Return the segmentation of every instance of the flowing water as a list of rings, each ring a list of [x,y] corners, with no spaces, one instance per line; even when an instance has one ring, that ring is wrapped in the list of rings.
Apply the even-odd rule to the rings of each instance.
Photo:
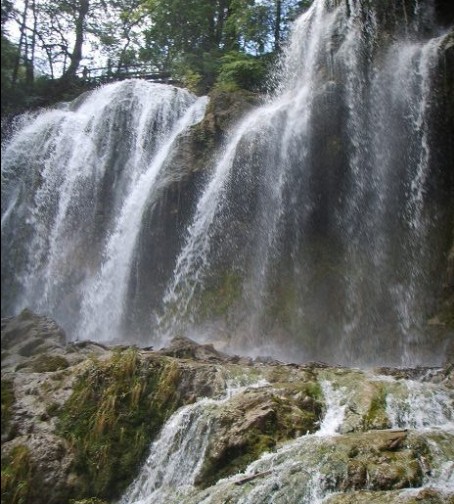
[[[171,417],[150,449],[150,454],[138,477],[121,499],[121,504],[218,504],[228,502],[239,504],[275,503],[280,504],[316,504],[324,502],[339,491],[356,456],[369,468],[371,480],[364,482],[364,491],[377,490],[374,474],[374,464],[387,464],[387,454],[380,446],[380,438],[407,429],[408,435],[406,447],[419,446],[418,464],[425,475],[417,488],[398,489],[387,498],[385,493],[383,502],[404,502],[425,489],[437,490],[442,498],[451,503],[454,495],[454,462],[452,458],[454,429],[454,396],[451,390],[437,382],[400,379],[360,373],[352,381],[348,373],[320,372],[319,378],[326,406],[318,431],[313,434],[307,434],[277,446],[274,451],[265,453],[240,473],[219,481],[205,490],[198,489],[195,484],[197,476],[204,464],[208,447],[219,435],[217,420],[225,412],[231,411],[231,402],[235,397],[235,393],[221,399],[201,399],[192,405],[184,407]],[[385,388],[387,400],[386,413],[389,417],[390,430],[366,431],[361,427],[352,431],[351,414],[359,411],[357,400],[372,383]],[[428,448],[422,449],[418,437],[424,434]],[[271,384],[262,382],[253,386],[273,390]],[[370,502],[381,502],[376,495],[370,494]],[[431,471],[427,471],[426,460],[430,460]],[[237,393],[245,392],[248,387],[242,387]]]
[[[188,335],[200,341],[220,341],[229,351],[297,360],[322,360],[359,365],[383,363],[395,365],[441,364],[447,341],[428,336],[426,322],[434,312],[441,291],[454,222],[452,207],[452,165],[443,124],[442,65],[451,38],[436,25],[432,0],[395,2],[392,12],[381,2],[317,0],[297,21],[277,72],[279,84],[273,95],[233,127],[223,146],[215,153],[203,174],[192,173],[192,166],[180,167],[191,126],[202,119],[208,101],[174,87],[131,80],[104,86],[54,110],[21,117],[2,147],[2,314],[11,316],[25,307],[51,315],[64,326],[70,339],[119,340],[147,345],[164,342],[175,335]]]
[[[20,116],[2,145],[2,314],[11,316],[25,307],[54,316],[65,328],[70,338],[155,344],[178,334],[189,335],[200,341],[218,340],[229,350],[252,354],[269,354],[293,361],[315,359],[362,365],[385,363],[389,365],[441,364],[446,343],[428,333],[426,324],[439,296],[454,226],[451,139],[444,130],[443,64],[453,36],[436,26],[433,0],[391,1],[317,0],[297,21],[277,72],[279,84],[274,94],[236,125],[201,177],[178,164],[185,141],[204,116],[208,100],[174,87],[131,80],[104,86],[56,109]],[[454,410],[452,390],[431,379],[414,380],[375,376],[371,385],[360,371],[353,382],[319,371],[326,407],[318,431],[282,444],[249,465],[244,472],[222,480],[202,491],[196,484],[209,447],[217,435],[218,422],[234,400],[229,393],[220,399],[204,398],[177,411],[162,428],[139,475],[121,499],[121,504],[320,503],[335,495],[345,475],[354,440],[366,451],[373,436],[358,422],[359,392],[380,385],[386,392],[386,429],[408,429],[410,445],[423,436],[432,472],[424,472],[424,458],[417,459],[424,477],[419,488],[397,490],[396,499],[417,498],[421,488],[436,488],[450,503],[454,492],[453,436]]]
[[[103,340],[118,338],[135,251],[144,214],[152,208],[159,183],[165,181],[165,164],[177,136],[202,118],[207,98],[198,99],[186,91],[174,87],[131,80],[104,86],[58,109],[46,111],[31,120],[21,118],[19,126],[2,150],[2,248],[2,281],[9,282],[2,285],[2,310],[18,312],[24,307],[51,314],[75,337]]]
[[[204,462],[205,453],[210,440],[216,436],[215,424],[219,413],[232,397],[248,390],[269,386],[265,379],[247,386],[240,386],[233,382],[228,385],[223,398],[217,399],[202,398],[195,403],[180,409],[167,421],[158,438],[151,446],[149,455],[139,475],[129,488],[121,499],[120,504],[148,504],[169,502],[179,502],[185,494],[194,489],[194,484]]]
[[[453,226],[453,216],[428,196],[438,181],[430,121],[434,78],[443,45],[449,36],[438,31],[431,21],[432,3],[416,4],[405,29],[391,22],[380,8],[365,7],[359,2],[317,2],[298,20],[282,66],[283,78],[276,96],[237,125],[201,197],[165,297],[161,329],[167,334],[180,332],[204,339],[221,326],[228,335],[231,350],[253,353],[264,350],[284,358],[319,358],[344,362],[411,364],[439,360],[443,347],[435,348],[432,355],[424,350],[424,325],[437,289],[434,279]],[[210,299],[225,307],[221,310],[206,310]]]

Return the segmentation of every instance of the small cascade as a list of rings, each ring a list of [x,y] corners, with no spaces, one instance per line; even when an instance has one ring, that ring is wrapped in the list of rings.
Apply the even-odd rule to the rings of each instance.
[[[273,495],[273,502],[311,504],[321,503],[326,494],[326,488],[330,486],[330,481],[319,471],[323,461],[314,456],[312,459],[311,454],[316,454],[325,441],[336,435],[342,424],[348,392],[344,387],[335,388],[331,382],[325,380],[321,383],[326,403],[326,410],[318,432],[312,435],[307,434],[283,445],[273,452],[263,454],[260,459],[249,465],[243,473],[217,483],[210,495],[203,499],[203,492],[193,500],[189,498],[187,502],[197,502],[198,498],[205,504],[213,504],[219,502],[220,495],[229,495],[239,504],[255,504],[267,501],[268,496]],[[255,482],[253,488],[249,488],[247,492],[234,490],[236,482],[249,478]],[[254,475],[263,475],[258,478],[254,480]],[[302,453],[308,454],[301,458]]]
[[[454,425],[454,394],[452,389],[442,387],[438,381],[432,382],[429,375],[421,380],[398,380],[393,383],[388,392],[386,399],[386,412],[393,429],[404,429],[427,435],[427,441],[432,457],[432,470],[425,476],[423,488],[436,489],[446,496],[446,502],[450,502],[454,494],[454,468],[453,447]],[[409,497],[417,495],[418,491],[409,489],[402,493]]]
[[[150,504],[158,502],[176,502],[179,494],[184,494],[188,488],[191,488],[204,460],[204,456],[211,430],[211,425],[214,419],[211,411],[216,408],[217,401],[209,399],[203,399],[195,404],[182,408],[167,421],[158,439],[153,443],[148,457],[138,477],[121,499],[120,504]]]
[[[188,504],[219,504],[228,500],[241,504],[255,504],[267,502],[313,504],[335,501],[339,490],[370,492],[379,489],[376,485],[387,484],[383,467],[395,456],[396,470],[405,471],[405,459],[398,458],[411,456],[411,463],[420,468],[411,473],[418,483],[389,489],[389,495],[403,502],[413,498],[421,499],[424,491],[436,491],[449,502],[454,494],[454,463],[452,457],[454,398],[450,389],[433,381],[398,379],[357,371],[352,381],[349,373],[321,372],[319,377],[325,404],[325,412],[318,431],[281,444],[273,451],[265,453],[240,473],[221,480],[202,491],[194,484],[198,472],[204,463],[204,455],[211,440],[217,437],[216,415],[229,410],[229,399],[246,388],[232,390],[233,394],[220,400],[203,399],[178,411],[165,425],[159,438],[152,445],[150,455],[138,478],[121,500],[121,504],[181,503]],[[386,414],[390,420],[388,429],[362,430],[360,422],[351,432],[353,424],[347,414],[361,415],[359,398],[369,396],[372,386],[386,390]],[[399,435],[405,435],[407,441],[398,454],[393,447],[389,453],[386,446]],[[365,466],[370,474],[362,481],[356,479],[354,468]],[[364,381],[360,386],[357,380],[361,374]]]
[[[210,438],[216,438],[216,417],[222,409],[228,407],[229,400],[239,394],[254,388],[269,387],[269,383],[265,379],[251,385],[229,387],[224,398],[219,400],[201,399],[194,404],[182,408],[169,419],[157,440],[152,444],[149,457],[142,468],[139,476],[122,498],[119,504],[137,504],[166,503],[191,502],[190,497],[196,490],[193,485],[198,473],[204,462],[204,455]],[[249,494],[235,502],[246,504],[261,503],[265,495],[279,487],[284,474],[291,474],[302,469],[301,463],[292,461],[292,453],[296,450],[311,450],[325,438],[336,434],[342,422],[345,406],[346,392],[344,388],[334,389],[331,383],[324,381],[322,387],[327,405],[325,415],[318,432],[313,435],[307,435],[283,446],[274,453],[266,453],[258,460],[250,465],[238,478],[244,478],[257,473],[267,473],[266,479]],[[304,474],[309,477],[299,488],[287,494],[288,498],[303,498],[302,503],[320,503],[323,495],[323,485],[316,467],[304,463]],[[210,498],[198,501],[206,503],[211,502]],[[235,481],[238,476],[224,481]],[[222,481],[220,487],[222,492]]]
[[[433,470],[425,482],[427,487],[433,487],[438,489],[446,495],[446,500],[452,499],[454,492],[454,463],[452,455],[452,436],[443,435],[437,440],[429,440],[431,451],[434,455],[435,464]]]
[[[263,380],[247,385],[239,385],[240,380],[228,380],[224,397],[217,399],[202,398],[195,403],[180,409],[167,421],[158,438],[151,446],[149,455],[137,478],[124,494],[119,504],[145,504],[178,502],[189,492],[194,489],[193,485],[204,462],[204,457],[210,438],[216,435],[214,427],[220,410],[232,397],[249,389],[254,389],[270,386],[267,381]]]
[[[336,435],[339,431],[344,419],[345,409],[347,404],[346,397],[346,390],[344,387],[340,387],[336,390],[334,390],[332,384],[328,381],[323,381],[321,384],[325,400],[327,404],[327,409],[319,429],[315,435],[318,436],[325,436]]]
[[[391,422],[393,428],[399,429],[434,430],[438,429],[454,433],[454,395],[446,390],[440,389],[439,384],[408,380],[399,382],[393,392],[387,396],[387,414]]]

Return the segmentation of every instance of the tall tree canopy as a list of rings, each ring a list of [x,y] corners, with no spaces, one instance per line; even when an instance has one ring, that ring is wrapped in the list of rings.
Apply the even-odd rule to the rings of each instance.
[[[241,86],[258,87],[270,56],[279,51],[288,34],[290,24],[295,15],[310,4],[312,0],[2,0],[2,93],[21,90],[26,94],[32,93],[43,79],[69,86],[82,77],[81,67],[104,66],[111,73],[123,72],[135,64],[147,65],[150,71],[162,71],[167,72],[204,91],[220,80]]]

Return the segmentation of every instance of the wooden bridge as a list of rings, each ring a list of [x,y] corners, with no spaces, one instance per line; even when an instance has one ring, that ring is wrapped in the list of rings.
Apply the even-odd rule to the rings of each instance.
[[[114,70],[111,66],[105,67],[91,68],[85,67],[76,74],[81,80],[90,85],[95,85],[135,78],[161,83],[172,84],[177,84],[176,80],[172,78],[170,72],[158,71],[151,71],[149,66],[141,65],[130,65]]]

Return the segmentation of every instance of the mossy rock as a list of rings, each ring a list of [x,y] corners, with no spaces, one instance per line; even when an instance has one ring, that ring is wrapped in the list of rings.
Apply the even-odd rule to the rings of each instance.
[[[14,393],[13,383],[8,380],[1,380],[1,433],[3,434],[8,431],[9,425],[11,418],[12,414],[11,410],[15,400]]]
[[[55,372],[61,370],[67,369],[70,365],[67,359],[60,355],[41,355],[34,359],[31,366],[34,372]]]
[[[261,98],[259,94],[249,91],[240,89],[236,90],[228,91],[218,88],[211,91],[209,95],[210,99],[207,109],[206,115],[204,120],[211,122],[214,129],[215,133],[225,132],[237,121],[241,118],[249,111],[260,104]]]
[[[232,271],[224,271],[221,275],[208,284],[199,295],[198,304],[198,315],[201,320],[210,319],[213,317],[226,317],[231,307],[239,300],[242,293],[242,277],[238,272]]]
[[[26,343],[18,350],[19,355],[26,357],[29,357],[36,353],[40,346],[41,347],[45,342],[46,341],[42,338],[37,337]]]
[[[368,411],[363,417],[364,427],[365,430],[376,429],[385,429],[390,427],[390,422],[386,410],[387,405],[386,400],[386,389],[382,384],[377,384],[376,388],[376,392],[372,397]]]
[[[326,458],[321,466],[321,473],[327,475],[338,474],[340,478],[335,487],[343,491],[359,489],[384,490],[393,490],[421,486],[424,476],[420,460],[428,451],[427,446],[419,439],[409,438],[406,431],[382,430],[365,433],[358,433],[331,439],[325,447],[328,451],[331,444],[332,451]]]
[[[29,449],[25,446],[19,445],[12,449],[6,457],[2,453],[1,470],[1,487],[2,503],[13,504],[24,504],[30,502],[30,495],[32,487],[32,468]]]
[[[337,494],[327,497],[323,502],[327,504],[423,504],[445,504],[452,501],[454,494],[450,496],[431,488],[426,488],[419,490],[416,489],[410,493],[397,491],[383,491],[379,492],[365,491],[351,492],[343,494]]]
[[[233,475],[243,470],[252,462],[258,459],[264,452],[273,451],[280,442],[295,438],[300,435],[315,432],[318,427],[318,421],[323,406],[314,400],[309,403],[299,402],[301,395],[296,394],[292,397],[293,390],[291,385],[287,384],[287,388],[249,391],[232,399],[218,418],[216,430],[218,434],[207,451],[206,459],[195,483],[204,489],[220,479]],[[304,404],[308,405],[308,409],[304,409]],[[309,397],[305,393],[303,398]]]
[[[99,499],[110,499],[118,497],[132,480],[145,456],[150,443],[168,417],[181,405],[182,401],[177,389],[180,376],[178,368],[172,360],[165,358],[146,360],[134,349],[116,352],[112,358],[103,361],[92,360],[84,373],[79,379],[70,398],[58,412],[58,433],[70,442],[76,452],[73,470],[84,482],[85,492],[79,498],[95,497]]]

